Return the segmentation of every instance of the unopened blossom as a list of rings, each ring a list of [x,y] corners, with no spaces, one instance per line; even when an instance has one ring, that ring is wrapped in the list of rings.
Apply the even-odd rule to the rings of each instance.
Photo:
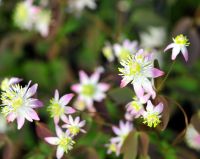
[[[89,109],[88,110],[92,112],[95,111],[93,104],[94,101],[101,102],[106,96],[105,92],[109,89],[109,85],[106,83],[99,83],[100,73],[100,72],[101,71],[97,70],[90,76],[92,77],[88,77],[88,76],[84,71],[80,71],[79,74],[80,79],[80,83],[72,85],[71,89],[78,94],[78,99],[76,100],[80,101],[78,100],[83,101],[81,102],[87,105],[85,106]]]
[[[86,133],[86,131],[82,128],[85,124],[85,120],[81,121],[80,118],[81,117],[76,117],[74,120],[71,115],[69,115],[67,121],[67,123],[62,126],[62,127],[67,129],[73,137],[74,136],[75,136],[80,132]]]
[[[138,48],[138,43],[137,41],[123,40],[125,41],[121,44],[114,44],[114,46],[113,47],[115,56],[117,57],[119,61],[125,60],[131,55],[135,53],[136,53],[136,52]]]
[[[118,143],[120,147],[122,146],[125,140],[128,135],[133,129],[133,124],[127,121],[126,122],[120,121],[119,126],[120,127],[113,126],[112,128],[113,132],[118,136],[114,137],[113,137],[111,141],[114,142]]]
[[[1,90],[4,91],[10,87],[11,85],[16,84],[22,81],[22,79],[15,77],[11,77],[13,78],[5,78],[1,83]]]
[[[115,153],[116,155],[117,156],[121,155],[120,154],[121,145],[120,147],[119,143],[113,141],[113,139],[111,138],[108,144],[105,145],[106,148],[107,146],[107,154]]]
[[[55,90],[54,99],[53,97],[50,101],[50,105],[48,107],[48,111],[49,111],[52,118],[54,118],[54,122],[57,124],[61,118],[63,121],[67,121],[66,115],[68,114],[72,114],[75,113],[75,109],[74,109],[71,107],[66,105],[70,102],[74,95],[70,93],[71,94],[67,94],[63,95],[60,99],[59,97],[59,93],[58,90]]]
[[[187,128],[185,136],[186,144],[187,142],[188,146],[199,151],[200,151],[200,133],[196,130],[192,124],[190,124]]]
[[[164,43],[166,39],[166,30],[162,27],[154,27],[152,26],[148,28],[147,32],[144,32],[140,33],[141,46],[148,49],[158,48],[162,46],[163,46]]]
[[[135,118],[137,118],[141,116],[144,110],[144,107],[142,102],[138,99],[135,97],[133,101],[129,102],[126,106],[126,108],[127,112]]]
[[[173,39],[173,43],[169,44],[165,49],[164,51],[166,51],[172,48],[172,60],[175,60],[177,56],[180,52],[182,53],[186,62],[188,61],[188,51],[186,47],[189,46],[190,43],[189,42],[187,38],[187,37],[182,34],[179,35],[174,38]]]
[[[68,7],[70,12],[76,12],[80,13],[86,8],[92,9],[92,10],[96,9],[96,4],[95,0],[68,0]]]
[[[57,137],[45,137],[45,141],[52,145],[57,145],[57,149],[56,154],[57,159],[61,159],[63,157],[64,153],[68,153],[72,148],[73,150],[73,144],[74,146],[75,142],[71,136],[70,135],[68,131],[67,132],[63,132],[61,128],[58,126],[56,126],[56,131]]]
[[[161,119],[160,121],[162,110],[163,112],[163,105],[164,104],[160,103],[156,106],[153,105],[150,100],[147,103],[146,111],[143,112],[143,116],[144,120],[143,123],[146,124],[150,127],[155,127],[159,124],[161,123]]]
[[[156,94],[153,88],[152,79],[163,75],[165,73],[160,70],[156,68],[154,68],[151,54],[147,54],[141,49],[134,55],[130,55],[127,59],[122,61],[121,64],[124,67],[120,68],[119,69],[120,75],[122,76],[121,87],[124,87],[129,83],[133,84],[134,89],[136,94],[139,99],[142,98],[147,95],[147,96],[150,95],[154,98],[155,98]]]
[[[114,55],[113,54],[112,47],[108,45],[106,45],[102,50],[103,54],[105,57],[109,62],[113,62],[114,60]]]
[[[32,82],[29,82],[29,84],[27,86],[23,87],[18,84],[14,84],[9,87],[9,88],[2,92],[1,96],[2,104],[2,112],[5,117],[6,117],[8,122],[13,122],[16,118],[17,120],[18,129],[21,129],[24,124],[25,120],[26,119],[31,122],[34,120],[39,120],[39,118],[37,114],[34,109],[35,108],[41,107],[43,105],[42,102],[35,98],[32,98],[32,96],[36,93],[38,85],[36,84],[30,87],[30,83]]]

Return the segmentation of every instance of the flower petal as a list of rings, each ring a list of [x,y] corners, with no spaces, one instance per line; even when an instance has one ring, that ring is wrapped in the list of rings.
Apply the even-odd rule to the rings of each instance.
[[[90,80],[92,81],[90,82],[94,84],[98,83],[100,76],[100,75],[99,71],[94,72],[91,76]]]
[[[60,105],[64,105],[64,106],[68,104],[74,95],[75,94],[67,94],[63,96],[62,96],[60,100],[58,101],[62,104]]]
[[[178,55],[180,51],[180,47],[179,46],[175,46],[172,51],[172,60],[175,60],[177,55]]]
[[[55,127],[57,136],[60,138],[62,137],[63,133],[62,129],[57,125]]]
[[[16,118],[16,114],[14,113],[10,113],[7,117],[7,121],[9,122],[13,122]]]
[[[169,44],[164,50],[164,52],[165,52],[170,49],[174,47],[176,45],[173,43]]]
[[[38,85],[39,84],[35,84],[29,88],[26,94],[27,99],[28,98],[32,96],[36,93]]]
[[[134,83],[133,86],[136,94],[138,98],[143,97],[144,93],[144,89],[142,88],[141,84],[137,83]]]
[[[81,92],[81,85],[79,84],[74,84],[73,86],[72,84],[71,90],[72,90],[77,93]]]
[[[58,145],[59,141],[59,138],[57,137],[45,137],[45,139],[44,137],[45,141],[52,145]]]
[[[107,91],[110,87],[110,85],[106,83],[100,83],[97,85],[97,89],[103,91],[103,92]]]
[[[164,72],[156,68],[152,68],[151,71],[152,77],[155,78],[159,77],[165,74],[164,73]]]
[[[40,120],[38,115],[33,109],[29,109],[28,111],[28,115],[33,119],[36,120]]]
[[[17,119],[17,126],[18,130],[21,129],[24,124],[25,120],[25,118],[21,116],[18,116]]]
[[[188,51],[186,47],[182,47],[181,50],[182,53],[186,62],[188,61]]]
[[[157,112],[159,115],[163,110],[163,103],[160,103],[155,107],[154,112]]]
[[[59,93],[57,89],[56,88],[54,95],[55,100],[58,101],[59,99]]]
[[[32,108],[38,108],[43,107],[43,103],[39,100],[37,99],[33,99],[30,103],[29,107],[30,106]]]
[[[64,153],[64,149],[60,146],[58,146],[56,153],[56,155],[57,159],[61,159],[63,157]]]
[[[65,114],[72,114],[76,112],[76,110],[74,108],[67,106],[63,109],[65,109],[64,112],[65,110]]]
[[[152,112],[154,109],[154,107],[150,100],[149,101],[148,99],[147,104],[146,110],[150,112]]]
[[[82,84],[88,83],[89,79],[87,75],[84,71],[80,71],[79,73],[80,81]]]

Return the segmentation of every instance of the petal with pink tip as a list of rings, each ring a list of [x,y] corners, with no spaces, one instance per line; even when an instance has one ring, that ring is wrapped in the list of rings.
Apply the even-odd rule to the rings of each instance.
[[[59,116],[56,116],[52,119],[54,119],[54,124],[57,125],[58,124],[60,120]]]
[[[181,50],[182,53],[186,62],[188,61],[188,52],[186,47],[182,47]]]
[[[163,103],[160,103],[155,107],[154,112],[157,112],[159,115],[163,110]]]
[[[56,155],[57,159],[61,159],[63,157],[64,153],[64,149],[60,146],[58,146],[56,153]]]
[[[55,127],[57,136],[60,138],[62,137],[63,133],[62,129],[57,125]]]
[[[24,124],[25,120],[25,118],[21,116],[18,116],[17,119],[17,126],[18,130],[21,129]]]
[[[142,84],[136,83],[133,84],[134,90],[138,98],[143,97],[144,93],[144,90],[141,85]]]
[[[87,75],[84,71],[80,71],[79,74],[80,78],[80,82],[83,84],[88,83],[89,79]]]
[[[170,49],[176,46],[174,45],[176,44],[172,43],[168,45],[164,50],[164,52],[165,52]]]
[[[58,145],[59,141],[59,138],[55,137],[45,137],[45,139],[44,137],[45,141],[52,145]]]
[[[99,92],[95,94],[94,99],[96,101],[100,102],[105,98],[105,94],[100,92]]]
[[[152,112],[154,109],[154,107],[150,100],[149,101],[148,99],[147,104],[146,110]]]
[[[103,92],[107,91],[110,87],[110,85],[106,83],[100,83],[97,85],[97,89],[103,91]]]
[[[17,84],[18,83],[22,81],[22,79],[16,77],[12,77],[9,81],[9,85]]]
[[[7,121],[9,122],[13,122],[16,118],[16,114],[14,113],[10,113],[7,117]]]
[[[33,99],[30,103],[29,107],[30,106],[32,108],[38,108],[43,107],[43,103],[39,100],[37,99]]]
[[[64,105],[64,106],[68,104],[74,95],[75,94],[67,94],[63,96],[62,96],[60,100],[58,101],[62,104],[60,105]]]
[[[124,77],[121,81],[120,87],[122,88],[126,86],[131,80],[132,79],[129,79],[125,77],[125,79]]]
[[[76,112],[76,110],[74,108],[67,106],[63,109],[65,109],[64,112],[65,110],[65,114],[72,114]]]
[[[97,71],[93,73],[90,79],[92,81],[90,82],[94,84],[98,83],[100,76],[100,75],[99,71]]]
[[[114,126],[112,126],[112,128],[113,132],[117,135],[121,135],[121,131],[118,127]]]
[[[64,115],[61,115],[61,118],[63,122],[68,123],[68,119],[67,119],[66,115],[62,114]]]
[[[37,114],[33,109],[29,109],[28,111],[28,115],[33,119],[36,120],[40,120],[38,115]]]
[[[153,78],[156,78],[161,76],[164,75],[164,72],[156,68],[152,68],[151,70],[151,74]]]
[[[79,84],[75,84],[71,86],[71,90],[72,90],[77,93],[80,93],[81,91],[81,85]]]
[[[54,94],[54,98],[57,102],[59,99],[59,93],[57,89],[56,89]]]
[[[32,96],[36,93],[38,85],[39,84],[35,84],[29,88],[26,94],[27,99],[28,98]]]
[[[172,60],[175,60],[177,55],[178,55],[180,51],[180,47],[179,46],[175,46],[172,50]]]

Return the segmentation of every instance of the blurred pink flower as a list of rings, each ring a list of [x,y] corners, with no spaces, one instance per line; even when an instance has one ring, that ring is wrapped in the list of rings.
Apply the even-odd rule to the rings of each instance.
[[[78,93],[78,101],[82,101],[82,103],[86,104],[87,109],[92,112],[96,111],[96,110],[93,105],[93,103],[94,101],[101,102],[106,96],[105,92],[109,89],[110,86],[106,83],[99,83],[100,73],[97,69],[89,78],[87,75],[84,71],[80,71],[79,74],[80,79],[80,83],[72,85],[71,89],[75,92]]]

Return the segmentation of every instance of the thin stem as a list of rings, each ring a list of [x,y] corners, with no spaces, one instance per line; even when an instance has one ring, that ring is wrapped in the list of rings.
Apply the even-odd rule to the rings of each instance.
[[[175,63],[175,62],[174,60],[170,67],[168,72],[165,77],[162,81],[158,88],[158,91],[160,91],[160,90],[167,79],[172,70],[173,67]]]

